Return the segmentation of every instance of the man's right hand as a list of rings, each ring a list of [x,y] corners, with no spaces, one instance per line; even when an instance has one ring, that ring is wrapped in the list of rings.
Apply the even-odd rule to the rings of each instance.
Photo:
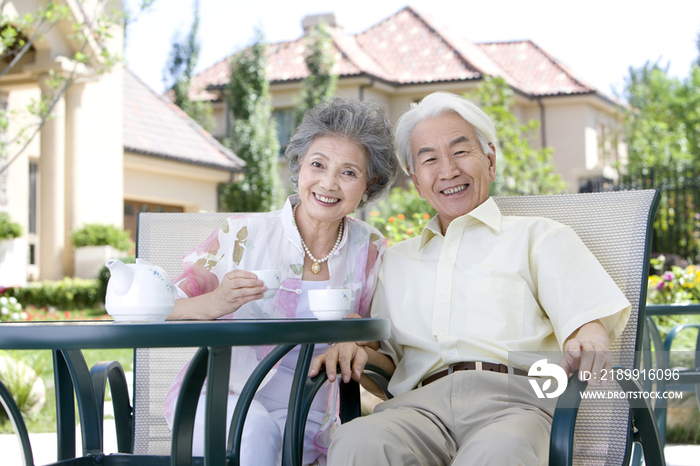
[[[333,345],[323,354],[314,358],[310,368],[309,375],[313,377],[319,374],[324,365],[329,382],[335,382],[337,374],[337,367],[340,366],[340,374],[342,379],[345,383],[349,382],[351,378],[359,382],[363,371],[368,359],[367,351],[364,346],[361,346],[353,342],[344,342]]]

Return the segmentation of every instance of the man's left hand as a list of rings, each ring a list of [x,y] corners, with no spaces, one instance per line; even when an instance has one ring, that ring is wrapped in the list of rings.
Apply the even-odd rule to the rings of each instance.
[[[612,368],[612,358],[609,349],[610,344],[607,332],[602,324],[598,321],[594,321],[580,327],[564,345],[564,353],[559,365],[565,370],[568,375],[578,371],[579,380],[584,380],[583,373],[591,374],[588,380],[589,385],[593,385],[599,379],[602,386],[607,385],[607,378],[604,374],[609,374]]]

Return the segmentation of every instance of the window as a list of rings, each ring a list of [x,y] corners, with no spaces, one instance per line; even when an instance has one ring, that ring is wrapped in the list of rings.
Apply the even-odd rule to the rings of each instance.
[[[277,134],[280,147],[280,155],[283,155],[286,149],[292,134],[295,128],[293,114],[293,109],[281,109],[272,111],[275,119],[277,127]]]
[[[169,212],[184,212],[183,206],[166,205],[143,202],[124,200],[124,230],[130,230],[132,241],[135,241],[136,237],[137,219],[137,213],[144,212],[157,212],[162,213]]]
[[[29,210],[28,229],[30,234],[37,234],[37,180],[38,164],[35,162],[30,162],[29,167]]]

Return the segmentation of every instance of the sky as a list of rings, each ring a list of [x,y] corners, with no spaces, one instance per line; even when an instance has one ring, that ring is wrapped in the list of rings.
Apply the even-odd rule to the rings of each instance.
[[[700,0],[667,0],[663,2],[644,0],[480,0],[412,0],[410,5],[438,20],[466,39],[476,43],[529,39],[573,70],[579,77],[608,95],[621,90],[630,66],[639,67],[648,61],[661,63],[673,77],[685,78],[693,61],[699,56],[696,43],[700,29]],[[297,39],[302,35],[301,20],[307,15],[334,12],[347,33],[361,32],[392,15],[407,5],[408,0],[354,0],[350,1],[316,0],[200,0],[200,20],[199,35],[201,50],[196,72],[201,71],[251,43],[255,26],[260,25],[270,43]],[[137,15],[127,30],[125,54],[128,67],[156,92],[164,91],[163,74],[174,38],[188,34],[192,24],[194,0],[156,0],[151,7]],[[124,0],[125,9],[135,14],[142,0]]]

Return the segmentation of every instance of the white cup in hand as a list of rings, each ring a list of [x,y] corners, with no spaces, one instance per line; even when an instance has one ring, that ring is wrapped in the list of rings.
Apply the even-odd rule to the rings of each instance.
[[[349,289],[318,289],[318,290],[308,290],[309,305],[310,309],[319,320],[341,319],[345,317],[350,309],[351,299],[350,300],[351,293]]]
[[[250,272],[254,273],[258,278],[258,279],[263,281],[265,286],[267,287],[267,291],[263,294],[263,299],[269,299],[274,297],[277,291],[280,287],[281,279],[281,275],[279,270],[256,270]]]

